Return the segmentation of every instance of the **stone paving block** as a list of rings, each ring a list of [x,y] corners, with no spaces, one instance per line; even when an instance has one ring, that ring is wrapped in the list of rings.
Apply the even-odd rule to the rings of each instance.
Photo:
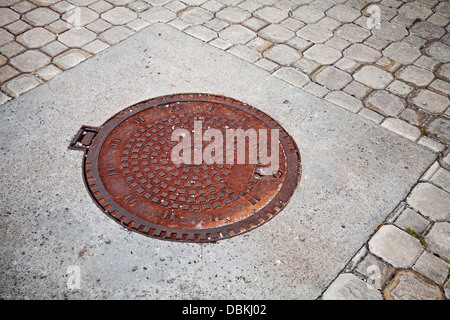
[[[208,43],[222,50],[225,50],[233,46],[233,44],[227,41],[220,38],[217,38]]]
[[[448,192],[450,192],[450,171],[440,168],[433,176],[430,181]]]
[[[76,7],[69,10],[65,13],[62,15],[62,19],[66,21],[71,25],[75,27],[81,27],[94,21],[99,18],[99,14],[93,10],[86,7]]]
[[[106,1],[101,0],[89,5],[89,8],[95,11],[100,14],[105,12],[109,10],[114,7],[110,4],[110,3]],[[61,2],[59,3],[64,3],[62,2]]]
[[[95,33],[83,27],[76,27],[78,28],[73,28],[69,30],[58,36],[58,41],[72,48],[76,47],[80,48],[88,43],[92,41],[97,37]]]
[[[37,70],[41,68],[50,63],[51,60],[50,57],[41,52],[37,50],[29,50],[15,57],[10,60],[11,65],[20,71],[25,72],[32,72]]]
[[[66,0],[69,1],[71,3],[76,6],[87,6],[97,1],[95,0]],[[111,0],[109,1],[113,4],[120,5],[125,5],[131,2],[130,0]],[[43,1],[53,2],[58,2],[58,0],[45,0]],[[43,0],[34,0],[35,2],[37,1],[41,1]]]
[[[310,82],[304,86],[303,89],[304,90],[318,97],[323,98],[329,91],[329,90],[313,82]]]
[[[327,41],[326,40],[325,44],[334,48],[340,51],[341,51],[350,46],[351,44],[349,41],[342,39],[338,37],[332,37]]]
[[[2,66],[7,63],[8,60],[7,57],[6,57],[2,55],[0,55],[0,66]]]
[[[422,235],[430,224],[430,221],[425,218],[410,208],[406,208],[398,217],[395,221],[395,225],[404,230],[410,228],[416,232],[417,234]]]
[[[364,63],[372,63],[376,61],[382,57],[380,56],[382,56],[380,52],[370,47],[363,44],[362,44],[357,43],[352,45],[343,51],[343,55],[348,58],[352,60]]]
[[[251,17],[251,13],[247,11],[237,7],[228,7],[216,13],[216,17],[228,23],[232,24],[236,24],[241,23],[247,20]]]
[[[289,65],[294,63],[300,59],[301,55],[294,49],[286,45],[282,44],[277,44],[267,50],[263,53],[264,57],[273,61],[281,65]]]
[[[128,37],[134,33],[130,29],[123,26],[115,26],[107,30],[101,34],[100,34],[99,38],[104,41],[111,45],[119,42],[127,38]]]
[[[297,32],[297,36],[310,41],[314,43],[323,43],[330,39],[333,35],[333,33],[329,30],[319,25],[315,24],[309,24],[302,28]]]
[[[425,50],[426,53],[431,56],[435,59],[441,62],[445,63],[450,62],[450,46],[447,45],[443,43],[437,42],[431,42],[431,43]]]
[[[14,41],[14,35],[5,30],[0,28],[0,47],[10,42]]]
[[[106,43],[102,41],[97,39],[90,43],[81,48],[82,49],[92,54],[96,54],[104,50],[110,46]]]
[[[413,89],[414,88],[404,82],[397,80],[395,80],[385,89],[393,93],[398,96],[402,97],[406,97]]]
[[[211,12],[217,12],[221,10],[226,7],[226,5],[219,1],[214,0],[210,0],[203,4],[201,7]],[[240,7],[243,9],[248,11],[247,9]]]
[[[410,268],[412,266],[423,251],[423,247],[418,240],[400,229],[392,225],[383,225],[368,242],[370,252],[381,258],[395,267],[404,268]]]
[[[292,67],[283,67],[279,69],[273,74],[273,75],[289,83],[298,87],[302,87],[308,83],[310,81],[308,76]]]
[[[3,91],[12,97],[17,97],[22,94],[36,87],[42,83],[43,81],[33,75],[29,74],[24,74],[18,76],[11,80],[7,82],[1,87],[2,91]]]
[[[77,49],[71,49],[57,56],[53,59],[53,63],[58,67],[64,70],[70,69],[71,68],[77,65],[85,60],[89,57],[89,54],[81,50]]]
[[[332,90],[339,90],[343,88],[352,81],[351,75],[332,66],[327,67],[316,75],[315,80],[318,83]]]
[[[62,72],[62,70],[53,65],[49,65],[36,72],[36,74],[42,79],[47,81],[51,79]]]
[[[114,25],[122,25],[127,23],[137,18],[138,14],[129,9],[128,9],[124,7],[116,7],[102,14],[101,17],[104,20]]]
[[[385,118],[381,115],[367,108],[363,108],[357,113],[360,115],[378,124],[380,124],[384,119]]]
[[[57,41],[53,41],[41,49],[43,52],[52,57],[68,49],[68,47],[61,43]]]
[[[143,19],[138,18],[138,19],[132,21],[126,24],[126,26],[130,28],[134,31],[136,31],[136,32],[141,30],[151,24]]]
[[[402,6],[398,11],[400,13],[412,19],[417,19],[424,20],[430,16],[433,12],[430,8],[417,2],[409,2]]]
[[[301,6],[292,12],[292,16],[297,19],[303,22],[308,24],[311,23],[315,23],[324,17],[325,17],[325,15],[323,11],[309,5],[304,5],[306,6]]]
[[[409,196],[407,200],[408,204],[414,208],[418,210],[424,215],[436,221],[444,221],[450,219],[450,194],[435,186],[429,183],[419,183],[413,190]]]
[[[439,287],[426,281],[415,273],[410,271],[401,271],[396,274],[394,278],[386,287],[384,291],[387,300],[442,300],[443,297],[440,291]]]
[[[368,95],[372,90],[372,89],[362,84],[357,81],[351,81],[344,89],[344,91],[359,99],[362,99]]]
[[[389,41],[399,41],[405,38],[409,33],[407,29],[396,24],[389,22],[381,22],[380,27],[379,29],[376,28],[372,29],[372,33],[378,37]]]
[[[14,41],[13,41],[0,48],[0,53],[4,56],[10,58],[11,58],[21,53],[26,50],[26,48],[20,44]],[[1,63],[0,63],[1,66],[3,64]]]
[[[296,49],[302,52],[304,51],[313,45],[311,42],[299,37],[295,37],[287,42],[287,44]]]
[[[404,100],[384,90],[374,90],[368,97],[364,102],[367,107],[380,113],[386,116],[396,116],[405,108],[406,104]]]
[[[251,18],[243,23],[243,27],[244,26],[254,31],[258,31],[268,25],[268,23],[264,21],[254,17]]]
[[[208,42],[215,38],[217,38],[217,33],[214,31],[202,25],[194,25],[184,30],[186,33],[191,35],[203,41]]]
[[[412,46],[405,42],[395,42],[390,45],[385,49],[383,50],[383,54],[388,57],[403,64],[410,64],[417,60],[421,55],[419,48]]]
[[[4,83],[10,79],[21,73],[9,65],[5,65],[1,67],[0,68],[0,83]]]
[[[25,21],[34,26],[43,26],[49,24],[54,21],[58,19],[59,19],[59,14],[48,8],[40,7],[37,8],[25,14],[24,19]]]
[[[192,6],[199,6],[207,2],[209,0],[184,0],[186,1],[182,1],[185,2],[187,5]],[[156,1],[160,1],[162,0],[158,0]],[[168,0],[167,2],[169,2]]]
[[[345,23],[347,24],[343,24],[336,32],[336,35],[341,38],[349,41],[353,43],[365,41],[363,40],[367,39],[370,35],[371,37],[371,32],[368,30],[354,24],[350,23]]]
[[[218,32],[229,26],[229,24],[217,18],[213,18],[215,19],[210,20],[203,25],[205,26],[217,32]]]
[[[432,113],[441,113],[446,110],[450,103],[448,98],[446,97],[426,89],[422,89],[414,96],[413,96],[411,100],[414,105],[418,107],[428,111]]]
[[[382,300],[382,296],[380,292],[353,274],[349,273],[345,273],[339,275],[332,283],[323,294],[322,299],[325,300]]]
[[[450,82],[450,63],[446,63],[446,64],[441,65],[436,71],[437,76],[441,78],[446,81]]]
[[[430,22],[426,21],[420,21],[412,26],[410,29],[410,33],[414,35],[418,36],[427,40],[437,40],[441,38],[445,33],[445,29]]]
[[[2,27],[11,23],[19,19],[20,17],[20,15],[14,11],[8,8],[0,8],[0,27]]]
[[[413,269],[423,274],[434,281],[438,284],[443,284],[448,274],[448,269],[450,265],[449,263],[445,261],[426,251],[424,251],[417,261],[413,267]]]
[[[412,84],[418,87],[425,87],[431,83],[434,79],[434,74],[431,72],[413,65],[410,65],[401,69],[394,74],[399,79]]]
[[[444,141],[445,142],[446,142],[450,141],[450,122],[449,118],[443,117],[437,117],[432,120],[427,126],[427,131],[431,133],[434,137]]]
[[[163,7],[152,7],[145,11],[139,13],[139,17],[151,23],[160,22],[168,22],[176,18],[177,14],[170,10]],[[205,14],[201,15],[194,14],[194,12],[187,13],[187,11],[183,11],[186,13],[184,20],[189,23],[194,24],[201,24],[205,22],[213,17],[212,13],[203,9],[197,7],[192,9],[202,10],[205,11],[208,15]],[[195,11],[196,14],[198,11]]]
[[[376,61],[375,65],[382,68],[382,69],[391,73],[395,72],[397,70],[401,67],[401,64],[398,62],[394,60],[384,56],[377,61]]]
[[[426,136],[422,136],[419,140],[418,143],[427,147],[436,152],[441,152],[444,150],[445,146],[445,145],[441,143],[434,139],[430,138]]]
[[[360,11],[342,4],[337,4],[327,11],[326,14],[330,17],[345,23],[349,23],[355,21],[358,17],[362,16]]]
[[[37,6],[32,3],[27,1],[21,1],[23,2],[19,2],[11,6],[11,9],[21,14],[25,13],[30,10],[36,7]]]
[[[430,231],[426,236],[426,238],[429,249],[443,257],[448,260],[450,259],[450,223],[446,222],[436,222],[433,226]]]
[[[225,40],[229,41],[236,44],[244,44],[256,37],[256,33],[249,29],[240,25],[232,25],[220,31],[219,36]]]
[[[344,92],[340,91],[331,91],[326,97],[325,95],[325,100],[329,101],[352,112],[356,113],[362,109],[364,107],[362,102],[358,99]]]
[[[414,65],[433,72],[436,68],[437,65],[441,63],[425,55],[422,55],[421,57],[414,62]]]
[[[60,19],[59,19],[44,27],[48,30],[57,35],[62,33],[66,31],[73,26],[71,25],[65,21]]]
[[[97,20],[87,25],[86,24],[86,28],[94,32],[99,33],[103,32],[108,29],[112,27],[113,26],[109,23],[102,19],[97,19]]]
[[[342,22],[326,16],[327,17],[325,17],[317,22],[316,24],[327,29],[331,31],[333,31],[343,24],[342,23]]]
[[[5,27],[7,30],[15,35],[17,35],[26,31],[32,28],[33,27],[21,20],[17,20],[16,22],[10,24]]]
[[[299,59],[294,65],[295,67],[299,69],[306,74],[310,75],[318,69],[321,65],[311,60],[303,58]]]
[[[29,48],[39,48],[44,46],[53,41],[57,37],[52,33],[43,28],[39,27],[40,28],[34,28],[25,32],[17,37],[17,42],[18,42]]]
[[[142,12],[148,9],[150,6],[149,4],[143,1],[137,1],[130,3],[128,6],[130,9],[138,13]],[[167,8],[175,12],[178,12],[173,7],[169,7],[170,4],[172,3],[174,7],[178,4],[180,4],[183,9],[187,6],[178,1],[174,1],[164,6]],[[102,12],[106,12],[108,10],[106,10]]]
[[[238,5],[238,7],[239,7],[250,12],[254,12],[263,7],[263,4],[256,1],[250,0],[246,0]]]
[[[236,45],[232,47],[227,51],[241,58],[250,62],[255,62],[261,58],[261,54],[257,51],[248,47],[249,46],[243,45]]]
[[[278,64],[270,60],[264,58],[260,58],[255,64],[260,67],[272,73],[274,71],[281,66],[278,65]]]
[[[374,66],[365,66],[354,74],[354,79],[374,89],[383,89],[395,79],[392,74]]]
[[[305,25],[304,23],[300,21],[289,17],[281,22],[280,25],[289,29],[293,31],[297,31]]]
[[[259,52],[263,52],[264,51],[273,45],[273,43],[258,37],[256,37],[248,43],[247,44],[248,47],[253,49]]]
[[[192,7],[182,12],[180,16],[180,19],[190,24],[203,24],[208,21],[214,18],[214,14],[207,10],[200,7]],[[171,17],[167,14],[168,15],[167,19],[172,17],[172,19],[176,17],[176,14],[172,12]],[[144,15],[143,18],[147,20],[149,19],[146,19]],[[154,22],[155,21],[150,21],[150,22]],[[154,18],[150,19],[154,20]],[[153,14],[150,15],[153,16]],[[156,14],[155,17],[157,16]]]
[[[393,267],[383,261],[382,261],[370,253],[368,253],[364,258],[357,266],[355,271],[367,278],[367,282],[375,288],[380,290],[393,274],[396,271]]]
[[[316,44],[304,52],[304,56],[309,59],[313,60],[320,64],[327,65],[332,64],[339,60],[342,56],[341,52],[331,47],[324,44]]]
[[[421,135],[421,131],[416,127],[400,119],[394,118],[387,118],[382,124],[383,127],[389,129],[389,130],[394,132],[413,141],[416,141]]]
[[[276,43],[285,43],[291,39],[295,37],[295,33],[292,31],[286,28],[279,25],[273,24],[269,25],[258,32],[258,36],[271,42]]]

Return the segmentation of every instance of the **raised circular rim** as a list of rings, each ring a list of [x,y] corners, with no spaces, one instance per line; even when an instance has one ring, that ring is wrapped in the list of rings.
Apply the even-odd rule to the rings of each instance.
[[[143,235],[164,240],[183,242],[213,242],[242,234],[257,228],[271,219],[286,207],[301,178],[301,158],[300,153],[294,140],[279,123],[265,113],[249,105],[235,99],[220,95],[200,93],[183,93],[161,96],[140,102],[124,109],[113,116],[100,126],[97,133],[86,152],[83,163],[83,173],[85,185],[97,206],[111,218],[126,228]],[[206,229],[178,229],[155,224],[137,217],[124,209],[111,198],[103,185],[96,162],[105,141],[111,132],[124,121],[130,117],[153,107],[175,102],[197,102],[216,103],[243,111],[252,116],[256,117],[269,127],[273,129],[279,129],[279,139],[286,157],[286,176],[283,184],[276,195],[261,209],[241,220],[223,226]]]

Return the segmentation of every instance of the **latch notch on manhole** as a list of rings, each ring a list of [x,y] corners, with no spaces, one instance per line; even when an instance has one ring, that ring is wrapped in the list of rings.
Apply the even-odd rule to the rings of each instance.
[[[85,151],[83,166],[85,183],[93,199],[106,214],[125,227],[144,235],[166,240],[190,242],[211,242],[231,237],[251,230],[268,221],[285,207],[300,180],[301,172],[300,153],[292,137],[272,118],[255,108],[231,98],[215,95],[194,93],[163,96],[138,103],[119,112],[98,128],[82,126],[68,148]]]

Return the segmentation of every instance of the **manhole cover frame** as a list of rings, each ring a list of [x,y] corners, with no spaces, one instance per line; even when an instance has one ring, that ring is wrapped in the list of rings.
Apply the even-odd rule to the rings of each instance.
[[[256,228],[269,221],[286,207],[300,182],[302,171],[301,156],[295,141],[278,122],[264,112],[238,100],[220,95],[200,93],[182,93],[161,96],[142,101],[126,108],[112,116],[99,127],[82,126],[69,145],[69,149],[85,151],[82,166],[84,183],[92,199],[101,210],[109,217],[127,229],[152,238],[172,241],[201,243],[206,242],[214,242],[243,234]],[[133,116],[150,108],[177,102],[204,102],[220,104],[227,107],[236,108],[262,121],[271,129],[279,129],[279,141],[284,151],[286,165],[285,180],[279,191],[262,209],[255,212],[243,219],[223,226],[209,229],[179,229],[155,224],[137,217],[123,208],[113,200],[103,185],[98,168],[98,157],[104,143],[113,130],[124,121]]]

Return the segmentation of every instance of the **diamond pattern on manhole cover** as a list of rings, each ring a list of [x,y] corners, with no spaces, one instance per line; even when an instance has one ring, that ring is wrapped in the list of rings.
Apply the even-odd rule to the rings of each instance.
[[[127,108],[115,115],[99,128],[82,126],[68,148],[86,150],[83,167],[86,185],[93,199],[105,213],[124,226],[144,235],[167,240],[191,242],[211,242],[237,235],[253,229],[268,221],[285,207],[299,182],[301,174],[300,154],[294,141],[278,123],[266,114],[241,102],[227,97],[197,93],[164,96],[144,101]]]

